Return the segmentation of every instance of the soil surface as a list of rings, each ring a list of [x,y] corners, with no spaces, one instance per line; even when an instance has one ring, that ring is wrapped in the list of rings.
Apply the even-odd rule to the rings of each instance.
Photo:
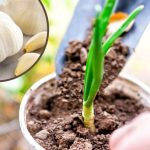
[[[84,128],[82,121],[80,120],[81,116],[81,112],[83,91],[83,78],[88,49],[91,37],[91,33],[84,42],[76,41],[70,42],[70,46],[67,48],[66,53],[67,59],[65,67],[58,81],[55,79],[44,84],[39,88],[35,91],[32,91],[29,103],[28,102],[27,122],[27,126],[32,135],[39,144],[47,150],[109,150],[109,138],[112,132],[124,124],[129,121],[138,114],[149,109],[143,106],[140,101],[141,97],[138,93],[127,88],[125,91],[123,87],[119,88],[120,83],[115,81],[109,88],[104,89],[118,74],[124,65],[126,61],[126,57],[128,53],[128,47],[122,46],[119,40],[115,43],[106,57],[105,66],[105,70],[104,81],[100,91],[97,95],[95,101],[95,121],[96,131],[95,135],[89,133],[88,129]]]

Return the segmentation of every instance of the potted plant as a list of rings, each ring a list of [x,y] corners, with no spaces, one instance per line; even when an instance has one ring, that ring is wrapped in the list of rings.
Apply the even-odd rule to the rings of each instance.
[[[20,108],[20,123],[23,134],[33,148],[37,150],[43,149],[50,150],[68,150],[66,149],[75,150],[90,150],[94,149],[109,150],[109,145],[108,143],[110,134],[116,129],[123,125],[144,110],[150,110],[141,101],[147,102],[147,99],[150,95],[149,91],[141,84],[130,79],[122,77],[118,77],[109,87],[108,85],[117,75],[124,65],[126,61],[128,50],[120,41],[115,42],[118,37],[119,37],[142,10],[144,6],[140,6],[131,13],[123,23],[107,40],[103,41],[106,34],[107,29],[115,4],[116,0],[108,0],[104,8],[101,13],[97,10],[95,21],[93,28],[92,37],[90,33],[83,42],[77,41],[72,41],[66,51],[67,60],[62,73],[57,80],[55,74],[47,76],[35,84],[27,93],[24,98]]]

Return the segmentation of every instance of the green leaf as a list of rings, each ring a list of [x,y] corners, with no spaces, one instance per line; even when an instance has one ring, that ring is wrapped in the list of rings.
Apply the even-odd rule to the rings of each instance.
[[[93,49],[91,45],[90,50],[88,56],[87,63],[86,64],[86,68],[84,80],[84,98],[83,96],[84,101],[87,101],[88,96],[90,89],[92,81],[93,76],[92,71],[92,70],[88,68],[91,68],[92,60],[93,52],[92,48]],[[92,80],[89,80],[90,79]]]
[[[86,67],[85,77],[84,84],[84,100],[87,101],[90,91],[91,88],[94,88],[90,86],[92,85],[92,84],[95,74],[94,76],[95,70],[93,69],[97,66],[93,67],[93,63],[95,66],[95,57],[97,52],[101,51],[101,45],[98,43],[101,41],[101,37],[99,33],[100,33],[99,29],[100,23],[99,15],[97,15],[95,25],[93,36],[93,38],[90,46],[89,51]]]
[[[133,11],[128,17],[122,25],[115,33],[111,35],[103,45],[103,50],[105,55],[106,55],[109,49],[118,37],[122,35],[122,34],[126,29],[129,25],[137,16],[144,8],[144,6],[142,5],[140,6]]]
[[[101,22],[99,16],[97,15],[93,37],[92,42],[90,46],[89,53],[87,61],[85,77],[84,88],[84,105],[88,106],[90,107],[91,103],[92,105],[94,99],[96,95],[103,77],[103,76],[104,58],[102,48],[100,42],[102,39],[100,32],[100,28]]]
[[[101,24],[101,26],[100,33],[103,38],[106,32],[107,28],[107,27],[109,23],[110,18],[112,14],[114,7],[116,3],[116,0],[107,0],[107,1],[102,12],[100,16]]]
[[[110,19],[111,13],[112,15],[113,10],[116,0],[107,0],[107,1],[103,10],[101,14],[97,12],[93,37],[89,50],[88,58],[87,60],[85,76],[84,83],[84,105],[88,105],[89,106],[92,104],[99,89],[103,78],[104,66],[104,57],[102,47],[102,40],[104,36],[107,29],[108,24]]]

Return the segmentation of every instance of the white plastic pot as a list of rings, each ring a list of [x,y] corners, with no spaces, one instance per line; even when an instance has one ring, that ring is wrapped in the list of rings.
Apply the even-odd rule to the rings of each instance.
[[[51,74],[43,78],[34,84],[28,91],[23,98],[21,105],[19,114],[19,118],[21,130],[25,138],[30,146],[30,150],[46,150],[38,144],[35,140],[30,133],[27,128],[26,121],[26,114],[27,112],[26,107],[28,103],[29,98],[32,91],[36,89],[44,83],[55,78],[56,76],[55,72],[54,74]],[[146,106],[150,106],[150,91],[149,87],[148,87],[141,82],[135,79],[123,74],[121,74],[119,78],[122,83],[124,83],[121,85],[125,85],[126,88],[130,88],[131,90],[139,93],[143,100],[142,103]]]

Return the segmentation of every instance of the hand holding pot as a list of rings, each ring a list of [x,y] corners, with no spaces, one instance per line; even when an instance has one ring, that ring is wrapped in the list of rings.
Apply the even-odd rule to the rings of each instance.
[[[112,135],[110,139],[110,146],[111,150],[150,150],[150,113],[144,113],[142,114],[136,118],[130,123],[115,131]]]

